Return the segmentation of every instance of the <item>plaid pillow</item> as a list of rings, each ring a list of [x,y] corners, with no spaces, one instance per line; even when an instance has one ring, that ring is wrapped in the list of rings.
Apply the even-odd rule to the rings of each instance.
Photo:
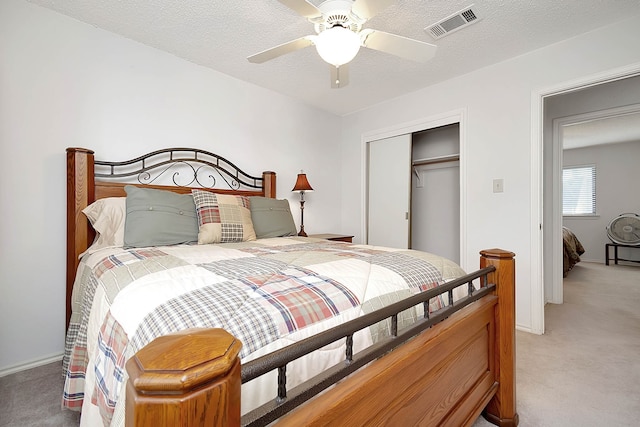
[[[251,218],[249,197],[243,196],[217,194],[202,190],[192,190],[193,197],[195,202],[199,228],[198,237],[198,244],[237,242],[256,240],[256,236]]]

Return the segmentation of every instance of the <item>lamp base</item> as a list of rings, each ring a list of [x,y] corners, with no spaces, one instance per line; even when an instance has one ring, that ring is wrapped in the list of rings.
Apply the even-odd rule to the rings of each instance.
[[[305,204],[304,197],[304,191],[301,191],[301,199],[300,204],[301,214],[300,231],[297,236],[307,237],[307,235],[305,231],[304,230],[304,202]]]

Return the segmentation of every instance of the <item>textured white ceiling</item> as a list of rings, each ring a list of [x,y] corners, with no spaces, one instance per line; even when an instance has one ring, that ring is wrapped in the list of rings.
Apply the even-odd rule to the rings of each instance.
[[[424,65],[363,48],[350,65],[350,84],[343,89],[330,89],[328,65],[319,58],[313,46],[261,64],[250,64],[245,57],[279,44],[314,33],[312,24],[275,0],[29,0],[34,3],[201,65],[275,91],[336,114],[342,115],[521,54],[635,15],[640,16],[640,0],[428,0],[399,0],[366,23],[364,27],[378,29],[438,45],[436,57]],[[436,41],[423,30],[428,26],[472,4],[481,21]],[[323,1],[310,0],[316,6]]]

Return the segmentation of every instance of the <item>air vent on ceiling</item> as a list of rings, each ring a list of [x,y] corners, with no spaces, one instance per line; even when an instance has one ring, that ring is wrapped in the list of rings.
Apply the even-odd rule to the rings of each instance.
[[[479,21],[479,18],[476,12],[472,9],[474,5],[468,7],[445,18],[432,25],[425,28],[425,31],[431,35],[435,39],[439,39],[453,32],[461,29]]]

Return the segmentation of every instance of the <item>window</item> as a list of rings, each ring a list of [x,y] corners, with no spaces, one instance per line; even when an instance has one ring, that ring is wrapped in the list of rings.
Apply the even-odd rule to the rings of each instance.
[[[595,204],[596,196],[595,192],[596,174],[595,166],[575,166],[563,168],[563,215],[596,215]]]

